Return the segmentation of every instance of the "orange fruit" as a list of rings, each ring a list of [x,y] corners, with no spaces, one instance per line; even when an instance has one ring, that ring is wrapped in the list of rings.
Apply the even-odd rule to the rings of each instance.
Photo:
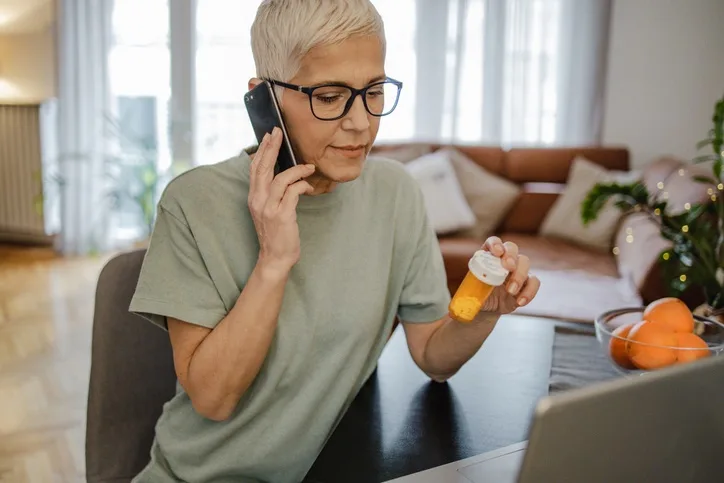
[[[690,362],[710,356],[710,352],[707,343],[697,335],[688,333],[677,333],[677,345],[680,347],[690,349],[702,349],[700,350],[677,350],[677,362],[681,363]]]
[[[670,327],[674,332],[683,333],[692,333],[694,330],[694,319],[692,313],[685,303],[679,299],[672,297],[665,297],[650,303],[643,312],[643,319]]]
[[[630,323],[619,326],[612,332],[613,336],[610,340],[609,347],[610,355],[613,361],[621,367],[628,369],[633,369],[634,365],[630,360],[626,350],[626,339],[634,325],[634,323]],[[616,337],[617,335],[620,339]]]
[[[656,369],[668,366],[676,362],[677,356],[677,334],[667,325],[645,320],[638,323],[630,330],[626,344],[626,351],[631,362],[639,369],[648,370]]]

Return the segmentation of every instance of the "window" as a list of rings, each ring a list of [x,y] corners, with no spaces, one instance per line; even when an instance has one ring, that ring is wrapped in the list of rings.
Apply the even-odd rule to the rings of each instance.
[[[198,0],[197,13],[196,91],[197,99],[196,111],[197,115],[196,159],[199,164],[214,163],[238,154],[242,149],[256,142],[242,98],[248,89],[248,80],[256,75],[250,43],[250,30],[259,2],[228,0]]]
[[[115,0],[113,14],[113,40],[109,57],[109,70],[111,99],[111,111],[105,116],[110,147],[105,159],[107,185],[105,194],[113,199],[115,207],[110,227],[113,238],[117,240],[136,239],[149,230],[150,217],[162,187],[156,181],[160,173],[166,172],[171,164],[171,157],[168,133],[170,88],[169,19],[168,0]]]

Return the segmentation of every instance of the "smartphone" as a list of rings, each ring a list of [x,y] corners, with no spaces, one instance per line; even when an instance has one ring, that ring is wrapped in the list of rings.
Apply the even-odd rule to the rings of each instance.
[[[271,134],[274,127],[280,127],[283,137],[275,167],[275,175],[297,164],[297,159],[293,150],[278,102],[275,95],[273,85],[267,81],[263,81],[250,91],[245,94],[244,98],[246,107],[256,137],[259,144],[267,133]]]

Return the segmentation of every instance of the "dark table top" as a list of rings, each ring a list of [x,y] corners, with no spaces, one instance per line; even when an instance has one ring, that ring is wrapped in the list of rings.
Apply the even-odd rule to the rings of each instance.
[[[525,440],[535,405],[548,391],[554,333],[554,324],[548,320],[513,315],[502,318],[480,351],[452,378],[445,384],[432,382],[417,367],[409,354],[402,328],[397,329],[381,356],[377,370],[359,393],[310,471],[305,481],[312,483],[332,483],[381,482],[472,456]]]

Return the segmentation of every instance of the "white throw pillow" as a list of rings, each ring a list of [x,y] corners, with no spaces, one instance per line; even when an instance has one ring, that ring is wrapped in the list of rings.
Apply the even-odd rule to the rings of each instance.
[[[450,161],[445,153],[435,152],[423,156],[406,164],[405,167],[418,183],[423,194],[429,220],[437,234],[445,234],[473,227],[476,221],[475,215],[468,204],[462,192],[460,184]]]
[[[566,187],[548,213],[541,226],[540,234],[565,239],[590,248],[601,251],[606,251],[611,248],[616,229],[622,214],[619,209],[615,207],[611,201],[602,209],[596,220],[584,226],[581,217],[581,205],[594,185],[600,182],[612,182],[629,183],[634,181],[639,174],[634,172],[610,171],[582,157],[578,157],[574,160]]]
[[[484,239],[492,235],[518,198],[522,189],[516,184],[506,179],[491,173],[470,159],[463,153],[453,148],[445,148],[440,151],[448,156],[453,166],[465,197],[476,217],[476,225],[464,231],[461,235],[479,239]]]

